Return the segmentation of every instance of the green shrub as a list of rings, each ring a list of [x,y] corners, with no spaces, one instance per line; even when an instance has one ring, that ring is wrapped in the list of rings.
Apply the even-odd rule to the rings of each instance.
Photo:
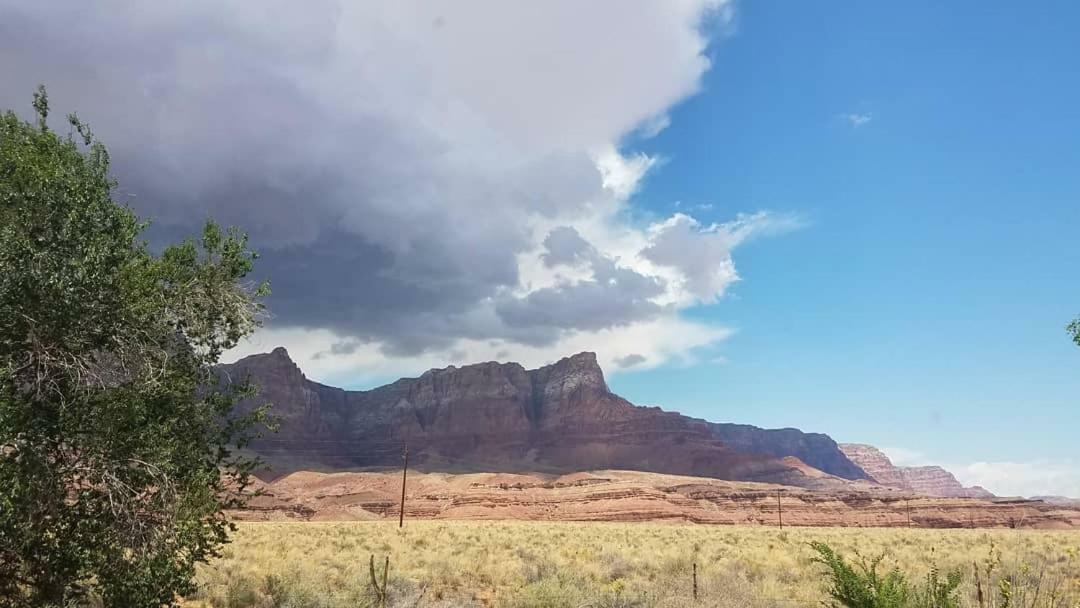
[[[944,578],[933,564],[922,588],[914,588],[904,573],[896,567],[883,574],[879,571],[884,554],[868,560],[862,559],[856,564],[850,563],[825,543],[814,542],[810,544],[818,554],[813,560],[828,567],[829,584],[826,592],[833,601],[832,607],[843,606],[847,608],[959,608],[958,589],[962,578],[958,572],[950,572]]]

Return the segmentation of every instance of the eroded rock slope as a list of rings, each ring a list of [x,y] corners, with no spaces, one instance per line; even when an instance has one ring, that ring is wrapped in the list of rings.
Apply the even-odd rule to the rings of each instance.
[[[416,378],[407,378],[367,391],[347,391],[309,381],[281,347],[270,353],[252,356],[221,368],[226,377],[238,380],[248,376],[261,387],[260,399],[270,402],[280,422],[280,431],[253,444],[280,474],[304,469],[339,470],[400,465],[403,444],[409,444],[411,462],[429,471],[508,471],[557,472],[605,469],[626,469],[737,480],[766,481],[813,488],[839,487],[847,480],[869,479],[827,435],[804,433],[796,429],[769,430],[743,425],[710,423],[653,407],[638,407],[610,392],[593,353],[581,353],[531,371],[515,363],[488,363],[431,370]]]
[[[937,497],[956,497],[989,498],[994,495],[981,486],[964,487],[953,474],[938,466],[897,467],[883,452],[871,445],[846,443],[839,446],[845,455],[869,475],[872,480],[882,485]]]

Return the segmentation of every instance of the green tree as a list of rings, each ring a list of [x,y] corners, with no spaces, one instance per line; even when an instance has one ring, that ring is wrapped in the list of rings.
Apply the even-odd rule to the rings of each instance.
[[[263,418],[263,410],[234,412],[235,402],[252,394],[249,384],[218,379],[213,369],[222,352],[256,328],[266,287],[245,280],[255,258],[243,234],[207,223],[200,240],[183,242],[155,254],[140,237],[145,226],[130,209],[113,202],[107,150],[74,114],[68,117],[72,132],[61,136],[48,128],[48,101],[43,87],[34,95],[35,123],[23,122],[11,111],[0,115],[0,607],[105,605],[132,607],[174,605],[178,594],[192,592],[194,565],[213,556],[232,530],[222,511],[234,505],[231,490],[245,486],[254,462],[237,453]]]
[[[1078,318],[1069,323],[1066,327],[1067,331],[1076,345],[1080,346],[1080,316]]]

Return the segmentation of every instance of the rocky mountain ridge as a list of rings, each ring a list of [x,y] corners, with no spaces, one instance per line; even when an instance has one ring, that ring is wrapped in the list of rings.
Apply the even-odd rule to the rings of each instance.
[[[904,467],[895,466],[885,454],[873,446],[865,444],[842,443],[838,446],[847,457],[861,468],[877,483],[886,486],[930,496],[958,498],[994,498],[993,494],[981,486],[965,487],[952,474],[939,466],[926,466]]]
[[[712,423],[655,408],[636,406],[609,391],[594,353],[581,353],[531,371],[515,363],[487,363],[430,370],[416,378],[407,378],[367,391],[347,391],[308,380],[282,347],[269,353],[251,356],[220,368],[224,378],[238,380],[249,377],[262,388],[258,403],[271,402],[281,429],[252,445],[280,474],[301,470],[351,470],[400,464],[403,445],[409,444],[410,462],[432,471],[506,471],[559,472],[606,469],[628,469],[723,479],[772,482],[813,488],[840,487],[854,480],[869,480],[869,476],[848,458],[829,436],[790,429],[767,430],[745,425]]]

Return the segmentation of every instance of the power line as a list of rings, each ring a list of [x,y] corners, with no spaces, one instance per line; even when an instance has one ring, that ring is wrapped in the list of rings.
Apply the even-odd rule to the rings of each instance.
[[[408,445],[405,443],[403,456],[404,462],[402,470],[402,478],[401,499],[399,521],[399,528],[403,527],[403,523],[405,507],[406,487],[406,480],[408,465],[408,458],[409,454]]]

